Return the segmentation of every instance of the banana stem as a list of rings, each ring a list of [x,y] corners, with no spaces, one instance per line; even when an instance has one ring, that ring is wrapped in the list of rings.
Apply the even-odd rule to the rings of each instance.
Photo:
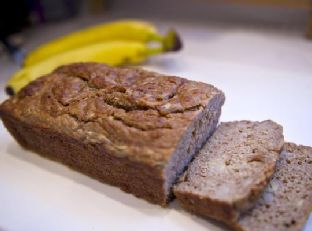
[[[146,55],[149,56],[160,54],[164,52],[163,47],[148,47],[146,51]]]
[[[169,30],[165,36],[162,36],[157,34],[153,35],[153,39],[154,41],[158,41],[162,44],[161,45],[160,47],[148,47],[146,53],[147,57],[148,56],[160,54],[166,52],[172,52],[181,50],[183,46],[180,38],[176,31],[171,29],[172,30]]]
[[[162,43],[164,39],[164,36],[163,36],[159,34],[153,33],[155,34],[149,35],[151,36],[149,40],[148,38],[148,41],[153,41]]]
[[[181,50],[183,46],[182,42],[179,35],[178,34],[175,30],[172,29],[167,32],[167,34],[162,38],[162,42],[163,51],[166,52],[172,52]]]
[[[171,29],[163,36],[159,34],[153,34],[150,40],[151,41],[158,42],[161,44],[163,53],[164,52],[172,52],[181,50],[183,46],[180,37],[176,31],[172,29]]]

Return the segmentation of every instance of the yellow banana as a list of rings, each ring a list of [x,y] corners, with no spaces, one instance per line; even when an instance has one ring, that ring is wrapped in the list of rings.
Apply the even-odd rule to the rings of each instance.
[[[146,60],[148,56],[165,52],[164,47],[150,47],[145,44],[140,42],[120,41],[110,41],[112,42],[107,42],[95,44],[76,49],[56,55],[32,66],[26,67],[22,69],[12,76],[7,85],[6,92],[11,95],[17,92],[30,82],[41,76],[49,73],[59,66],[62,65],[75,62],[102,62],[114,66],[118,66],[126,64],[137,64]]]
[[[83,46],[89,45],[93,43],[97,43],[106,41],[119,40],[126,40],[142,42],[156,41],[161,42],[163,41],[164,37],[158,34],[156,28],[149,23],[141,21],[135,20],[122,20],[109,23],[106,23],[87,28],[64,36],[47,43],[39,47],[33,51],[28,54],[24,61],[24,66],[29,66],[39,62],[54,55]]]

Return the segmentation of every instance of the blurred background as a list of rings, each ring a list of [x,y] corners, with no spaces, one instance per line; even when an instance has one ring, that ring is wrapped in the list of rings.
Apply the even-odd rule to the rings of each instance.
[[[120,19],[143,19],[152,23],[164,34],[168,28],[175,28],[181,36],[184,46],[183,51],[152,57],[145,64],[149,68],[166,73],[185,76],[188,72],[186,68],[190,60],[197,60],[206,64],[213,63],[220,63],[224,66],[230,68],[234,65],[242,65],[246,67],[264,68],[287,71],[295,74],[299,72],[306,74],[312,73],[312,1],[308,0],[162,0],[155,1],[151,0],[36,0],[12,0],[8,1],[2,1],[0,9],[0,82],[3,87],[13,73],[20,69],[25,55],[37,47],[63,35],[94,25]]]
[[[217,34],[223,37],[227,33],[245,32],[247,36],[251,33],[256,33],[269,36],[281,36],[281,44],[283,40],[282,36],[288,37],[295,36],[301,39],[312,37],[312,1],[308,0],[225,0],[221,1],[211,0],[161,0],[157,1],[149,0],[85,0],[11,0],[1,2],[0,13],[0,51],[1,77],[9,75],[15,68],[14,63],[19,64],[27,52],[49,40],[84,27],[98,23],[121,18],[142,18],[156,23],[160,28],[169,26],[176,27],[183,33],[183,39],[191,44],[193,40],[200,40],[205,43],[196,45],[204,46],[197,51],[202,51]],[[213,54],[217,50],[213,49],[208,52],[212,55],[227,55],[225,54]]]

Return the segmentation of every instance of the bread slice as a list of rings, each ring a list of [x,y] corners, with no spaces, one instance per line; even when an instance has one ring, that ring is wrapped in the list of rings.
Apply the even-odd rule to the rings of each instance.
[[[301,230],[312,210],[312,148],[291,143],[285,143],[284,148],[281,154],[280,159],[277,164],[276,171],[270,183],[256,204],[255,208],[241,216],[238,222],[237,230],[246,231],[297,231]]]
[[[188,164],[193,156],[212,133],[217,125],[218,121],[225,98],[223,93],[211,85],[173,76],[163,75],[141,69],[131,68],[114,68],[98,63],[78,63],[60,67],[52,73],[33,82],[16,95],[4,102],[0,107],[0,115],[5,125],[9,131],[23,147],[33,150],[44,156],[61,162],[79,171],[89,175],[99,180],[119,187],[125,191],[152,202],[165,206],[172,195],[172,185]]]
[[[262,122],[240,121],[222,123],[204,146],[174,187],[174,193],[183,207],[192,212],[202,216],[209,217],[231,224],[236,223],[240,213],[251,208],[256,200],[261,194],[274,172],[275,166],[284,142],[283,139],[283,131],[281,126],[271,121],[267,120]]]

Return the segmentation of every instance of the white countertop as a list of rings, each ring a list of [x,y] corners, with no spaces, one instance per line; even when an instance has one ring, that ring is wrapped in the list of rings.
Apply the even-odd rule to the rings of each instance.
[[[277,32],[270,30],[247,29],[223,25],[167,23],[157,21],[160,27],[167,25],[175,26],[181,33],[185,43],[184,52],[154,58],[144,67],[164,73],[187,77],[187,78],[214,84],[225,92],[226,100],[221,119],[222,121],[246,119],[255,120],[273,119],[284,126],[285,140],[312,146],[312,42],[305,40],[295,33]],[[225,230],[212,222],[199,218],[181,210],[175,201],[167,210],[148,203],[118,189],[98,182],[57,163],[44,159],[33,153],[21,149],[0,124],[0,230],[10,231],[23,230],[124,230],[164,230],[177,231],[186,230]],[[35,46],[41,41],[53,37],[55,30],[63,31],[72,30],[91,21],[72,21],[73,26],[69,23],[61,25],[53,25],[37,29],[26,44],[26,49]],[[0,61],[0,69],[1,89],[6,79],[17,68],[3,57]],[[1,101],[5,98],[3,91],[0,95]],[[312,229],[311,225],[304,230],[308,231]]]

